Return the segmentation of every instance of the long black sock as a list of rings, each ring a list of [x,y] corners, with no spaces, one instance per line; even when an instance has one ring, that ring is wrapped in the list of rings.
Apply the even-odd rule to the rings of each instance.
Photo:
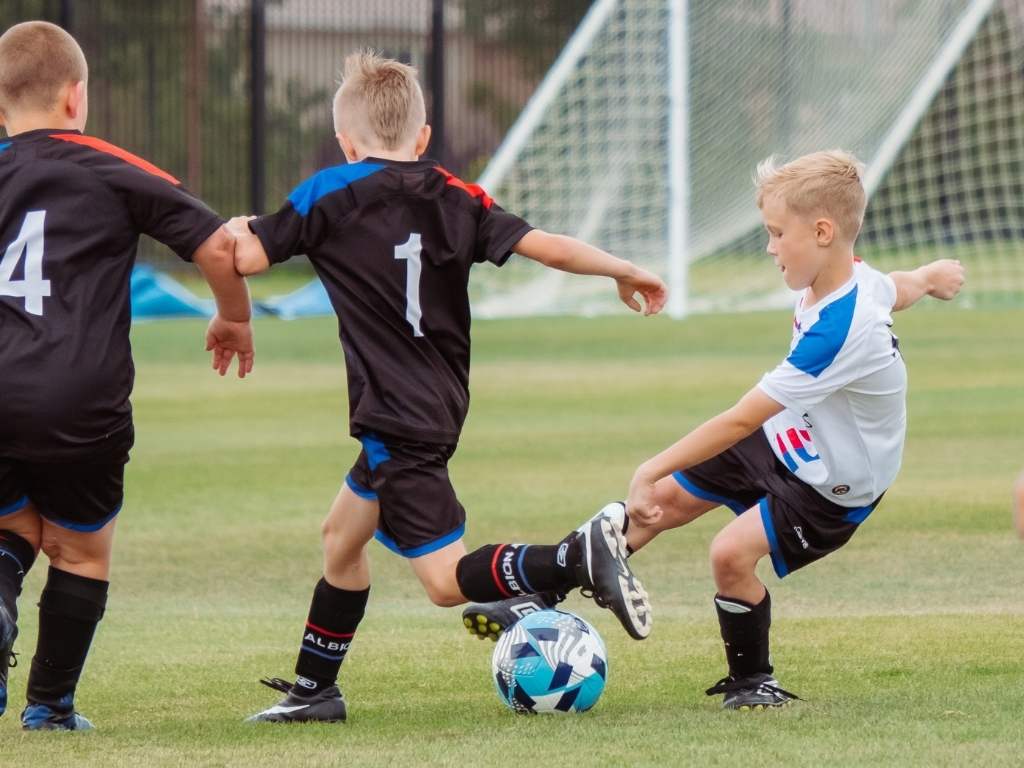
[[[21,591],[23,579],[32,566],[36,557],[36,552],[33,546],[21,536],[12,532],[0,530],[0,601],[16,621],[17,617],[16,600]]]
[[[336,588],[321,578],[315,589],[295,670],[298,677],[292,689],[294,695],[311,696],[335,684],[340,667],[346,656],[359,623],[364,615],[370,589],[353,591]]]
[[[39,631],[36,651],[28,678],[27,697],[30,703],[45,704],[59,710],[70,710],[73,706],[74,693],[98,623],[104,615],[109,582],[76,575],[50,566],[48,578],[40,599]]]
[[[771,621],[771,596],[766,592],[764,598],[756,605],[739,599],[717,594],[714,600],[724,643],[730,674],[734,679],[760,673],[771,674],[773,670],[770,657],[769,642],[769,632]]]
[[[554,590],[563,591],[579,586],[574,568],[580,556],[580,545],[575,532],[557,545],[536,545],[514,544],[486,545],[464,556],[457,565],[456,576],[460,589],[465,597],[476,602],[491,602],[516,596]]]

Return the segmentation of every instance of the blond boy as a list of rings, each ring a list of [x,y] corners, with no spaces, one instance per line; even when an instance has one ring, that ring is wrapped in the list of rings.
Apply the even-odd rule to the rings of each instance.
[[[639,550],[662,531],[686,524],[724,504],[737,515],[713,540],[709,557],[718,594],[714,598],[730,673],[706,692],[723,695],[725,708],[741,709],[779,706],[796,697],[782,689],[775,680],[769,652],[770,598],[754,567],[767,555],[780,578],[842,547],[873,510],[899,471],[906,427],[906,371],[892,327],[891,311],[906,309],[926,295],[949,300],[959,292],[964,278],[960,262],[942,259],[909,272],[879,273],[853,256],[866,205],[862,165],[846,151],[828,151],[806,155],[780,167],[771,158],[757,168],[757,200],[768,235],[768,250],[788,287],[798,292],[789,355],[734,405],[637,468],[629,490],[626,539],[632,551]],[[492,606],[477,606],[482,616],[501,616]]]
[[[350,432],[364,447],[323,524],[324,572],[314,594],[301,644],[294,684],[277,679],[264,682],[288,694],[282,702],[250,718],[257,721],[344,721],[346,704],[334,682],[367,604],[370,580],[367,545],[374,537],[408,560],[432,602],[444,606],[583,585],[613,611],[633,638],[643,638],[650,630],[650,607],[642,587],[628,569],[620,530],[602,515],[558,543],[549,546],[491,545],[467,554],[462,539],[466,515],[451,486],[446,465],[454,452],[468,408],[470,321],[467,283],[471,266],[486,261],[500,267],[514,253],[571,273],[611,276],[622,301],[639,312],[636,292],[644,298],[648,315],[662,308],[666,288],[658,277],[573,238],[545,233],[501,209],[481,188],[463,182],[423,156],[430,138],[421,91],[412,68],[363,52],[346,59],[343,83],[334,100],[336,133],[349,164],[321,171],[298,187],[278,213],[250,221],[251,236],[238,219],[236,266],[247,275],[299,254],[308,254],[336,309],[349,382]]]
[[[207,331],[207,345],[222,376],[235,353],[239,358],[239,376],[252,368],[252,346],[247,289],[233,268],[233,241],[217,215],[185,191],[172,176],[120,148],[83,134],[87,115],[87,64],[76,41],[60,28],[46,22],[27,22],[8,29],[0,39],[0,118],[8,136],[0,141],[0,450],[0,715],[6,710],[8,669],[17,632],[16,597],[40,547],[51,563],[39,604],[39,635],[27,685],[28,703],[20,719],[27,730],[82,730],[93,726],[75,710],[75,690],[97,625],[105,610],[114,527],[123,498],[124,468],[134,436],[129,398],[134,378],[129,339],[130,316],[129,280],[140,233],[149,234],[198,266],[213,290],[218,310]]]

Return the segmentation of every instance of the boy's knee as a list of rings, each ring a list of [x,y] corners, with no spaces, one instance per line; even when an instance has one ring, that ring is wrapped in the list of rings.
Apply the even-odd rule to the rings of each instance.
[[[712,569],[716,579],[741,578],[752,574],[756,565],[757,558],[753,557],[742,545],[739,541],[722,531],[713,539],[710,550],[710,558]]]

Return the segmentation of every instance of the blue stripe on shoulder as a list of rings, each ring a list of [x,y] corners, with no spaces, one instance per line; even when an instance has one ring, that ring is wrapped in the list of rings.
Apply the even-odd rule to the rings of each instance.
[[[817,320],[805,333],[787,359],[794,367],[816,378],[834,361],[846,340],[852,323],[859,288],[855,285],[850,292],[822,309]]]
[[[11,145],[12,147],[12,142],[7,142],[3,143],[0,143],[0,152],[2,152],[9,148]]]
[[[302,216],[306,216],[319,199],[333,192],[343,189],[352,183],[368,176],[384,168],[384,164],[361,162],[335,166],[320,171],[296,187],[287,198]]]

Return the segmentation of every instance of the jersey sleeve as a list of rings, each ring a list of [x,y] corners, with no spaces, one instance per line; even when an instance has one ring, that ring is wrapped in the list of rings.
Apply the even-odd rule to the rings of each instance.
[[[150,236],[174,250],[181,259],[190,261],[197,248],[224,223],[223,219],[168,174],[148,171],[127,163],[109,163],[102,171],[104,178],[122,197],[139,232]]]
[[[276,213],[256,218],[249,223],[250,229],[260,240],[271,264],[281,263],[296,255],[308,254],[324,241],[327,231],[328,219],[319,205],[312,205],[304,216],[289,199]]]
[[[822,402],[833,393],[847,386],[864,375],[869,347],[870,327],[868,323],[853,323],[852,308],[848,319],[843,316],[844,308],[839,305],[831,316],[823,315],[801,338],[784,361],[763,376],[758,385],[763,392],[791,411],[803,413]]]
[[[859,278],[862,282],[866,282],[871,286],[873,298],[885,311],[890,311],[897,301],[897,289],[894,281],[890,275],[879,271],[871,267],[866,263],[860,262],[857,266],[859,273]]]
[[[477,234],[477,246],[474,261],[480,263],[487,261],[501,267],[511,255],[513,246],[526,234],[534,228],[525,221],[501,208],[496,204],[482,205]]]

